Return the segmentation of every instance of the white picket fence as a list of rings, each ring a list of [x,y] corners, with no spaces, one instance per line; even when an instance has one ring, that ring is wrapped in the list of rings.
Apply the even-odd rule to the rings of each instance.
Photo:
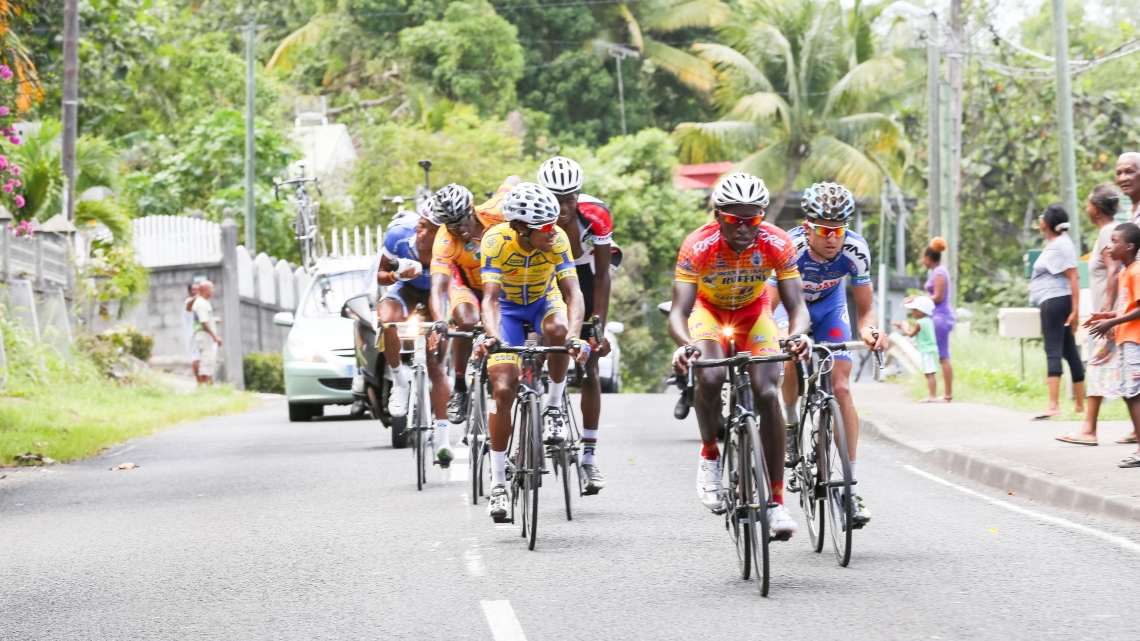
[[[183,216],[158,215],[138,218],[132,221],[133,242],[138,256],[142,263],[149,268],[168,266],[216,263],[222,260],[221,229],[219,224],[207,220]]]
[[[321,241],[323,255],[331,257],[360,256],[372,256],[380,251],[383,246],[383,236],[384,230],[382,226],[375,227],[375,244],[373,244],[372,228],[367,226],[363,227],[356,226],[352,228],[332,228],[327,241],[323,235]]]

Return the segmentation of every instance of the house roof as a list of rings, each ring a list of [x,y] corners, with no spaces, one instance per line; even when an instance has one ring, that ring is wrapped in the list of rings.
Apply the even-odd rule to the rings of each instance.
[[[734,163],[730,161],[687,165],[680,165],[674,177],[674,186],[680,189],[712,189],[720,177],[734,168]]]

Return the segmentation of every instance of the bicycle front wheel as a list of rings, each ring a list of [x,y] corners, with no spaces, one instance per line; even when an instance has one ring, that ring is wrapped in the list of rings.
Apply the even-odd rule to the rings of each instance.
[[[544,464],[542,437],[542,419],[540,403],[538,395],[531,395],[528,403],[527,412],[529,416],[529,431],[527,435],[528,467],[526,492],[529,497],[529,513],[525,516],[529,517],[528,549],[533,551],[536,541],[538,514],[538,496],[541,483],[541,476]]]
[[[797,447],[799,459],[794,472],[799,483],[799,502],[804,512],[811,546],[815,553],[820,553],[825,545],[825,506],[824,485],[819,480],[824,476],[821,472],[821,459],[819,437],[816,430],[819,415],[806,406],[801,414],[798,426]]]
[[[752,547],[750,535],[748,531],[747,504],[742,498],[749,495],[747,478],[740,475],[740,469],[748,469],[747,465],[742,465],[743,452],[740,446],[740,441],[737,430],[731,428],[726,434],[722,456],[723,465],[722,469],[723,503],[726,530],[734,543],[739,572],[742,579],[747,580],[752,576]]]
[[[845,568],[849,563],[851,554],[852,532],[851,522],[853,517],[850,468],[849,464],[844,427],[837,402],[833,399],[829,399],[824,410],[820,412],[821,453],[824,459],[821,463],[821,479],[826,489],[826,501],[827,525],[830,530],[832,542],[838,564]]]
[[[478,504],[480,496],[484,496],[486,484],[483,477],[485,469],[489,471],[489,440],[488,442],[483,390],[478,381],[478,374],[476,374],[474,385],[471,392],[471,406],[468,418],[468,444],[470,453],[471,492],[473,504]]]
[[[412,420],[416,443],[415,451],[417,475],[417,489],[422,491],[426,478],[426,463],[429,434],[426,414],[427,408],[424,400],[425,392],[424,372],[418,371],[414,374],[413,404]]]
[[[770,502],[771,488],[763,451],[755,419],[749,417],[745,419],[746,435],[742,443],[743,449],[749,455],[741,459],[747,463],[749,473],[744,475],[748,480],[748,526],[750,543],[753,549],[752,562],[758,584],[760,596],[767,597],[769,590],[770,568],[769,548],[770,536],[767,509]]]

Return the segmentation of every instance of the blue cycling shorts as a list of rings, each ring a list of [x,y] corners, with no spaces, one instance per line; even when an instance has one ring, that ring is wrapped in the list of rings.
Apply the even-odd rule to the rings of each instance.
[[[522,346],[527,338],[523,323],[530,325],[533,331],[541,335],[543,320],[549,315],[560,312],[566,314],[567,308],[557,287],[552,287],[545,296],[529,304],[520,304],[505,300],[500,300],[500,316],[499,337],[501,341],[510,346]],[[514,354],[498,353],[491,356],[487,365],[491,366],[503,364],[518,364],[518,357]]]
[[[852,336],[849,315],[845,299],[837,296],[832,296],[824,299],[813,305],[808,305],[811,328],[811,336],[815,342],[843,342],[850,341]],[[773,313],[778,328],[786,335],[789,328],[789,318],[786,310],[781,303]],[[836,359],[851,361],[850,353],[846,351],[838,351],[834,353]]]

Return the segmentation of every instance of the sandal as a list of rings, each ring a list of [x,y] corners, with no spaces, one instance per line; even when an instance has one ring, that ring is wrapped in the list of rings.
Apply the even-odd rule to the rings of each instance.
[[[1133,433],[1120,438],[1114,441],[1114,443],[1119,444],[1132,444],[1137,443],[1137,436]]]
[[[953,397],[951,396],[943,396],[943,402],[947,403],[951,403],[953,401]]]
[[[1124,459],[1118,463],[1118,467],[1123,468],[1140,468],[1140,452],[1131,454],[1128,458]]]
[[[1090,446],[1096,446],[1099,444],[1095,439],[1091,440],[1076,439],[1066,434],[1055,438],[1057,440],[1066,443]]]
[[[1031,420],[1038,421],[1048,420],[1054,417],[1061,415],[1061,412],[1056,412],[1058,413],[1052,414],[1040,413],[1032,417],[1031,416]]]

